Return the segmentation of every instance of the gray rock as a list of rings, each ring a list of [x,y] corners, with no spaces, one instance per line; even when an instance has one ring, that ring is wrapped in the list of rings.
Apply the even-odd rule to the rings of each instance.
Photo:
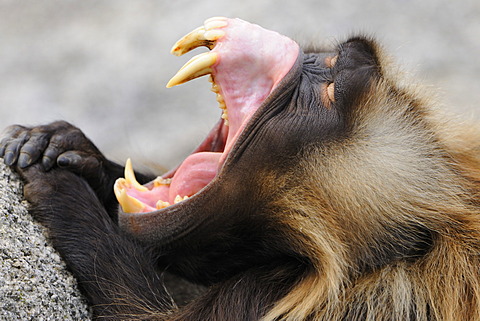
[[[90,313],[85,301],[79,291],[75,280],[62,261],[59,255],[49,244],[45,229],[30,216],[27,210],[28,204],[22,198],[22,184],[18,176],[3,164],[4,160],[0,159],[0,291],[0,320],[90,320]]]

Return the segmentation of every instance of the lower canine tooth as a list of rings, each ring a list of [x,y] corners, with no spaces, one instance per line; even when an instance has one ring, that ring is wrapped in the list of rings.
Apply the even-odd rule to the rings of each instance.
[[[210,67],[216,63],[217,59],[217,54],[212,52],[207,52],[194,57],[185,64],[172,78],[167,84],[167,88],[169,88],[186,82],[199,77],[212,73],[212,69]]]
[[[117,199],[122,208],[125,213],[137,213],[141,212],[144,208],[144,204],[142,203],[138,200],[128,195],[125,190],[122,190],[117,193],[116,194]]]

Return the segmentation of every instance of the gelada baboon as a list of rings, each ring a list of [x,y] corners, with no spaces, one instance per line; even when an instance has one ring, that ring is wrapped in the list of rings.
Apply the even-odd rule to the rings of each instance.
[[[129,161],[125,168],[110,161],[77,128],[63,121],[37,127],[10,126],[1,146],[4,161],[18,171],[26,182],[25,193],[33,216],[49,228],[51,240],[73,272],[98,319],[227,320],[471,320],[480,319],[480,165],[479,132],[445,119],[418,87],[406,85],[374,39],[357,35],[328,49],[303,50],[291,39],[238,19],[212,18],[177,42],[172,53],[179,55],[203,45],[211,50],[193,58],[167,83],[169,87],[209,74],[223,116],[197,149],[173,170],[157,178],[134,172]],[[176,306],[162,280],[164,270],[208,287],[207,291],[184,306]]]

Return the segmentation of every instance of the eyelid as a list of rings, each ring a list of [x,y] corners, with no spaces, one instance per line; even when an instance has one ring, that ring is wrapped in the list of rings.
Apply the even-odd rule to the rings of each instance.
[[[338,60],[338,54],[334,56],[329,56],[325,58],[325,63],[328,68],[333,68],[337,62]]]
[[[329,84],[326,89],[326,93],[328,97],[331,102],[335,102],[335,87],[334,82],[333,82]]]
[[[323,105],[327,108],[331,108],[333,103],[335,102],[335,86],[334,82],[330,82],[332,83],[324,83],[322,84],[321,93],[321,100]]]

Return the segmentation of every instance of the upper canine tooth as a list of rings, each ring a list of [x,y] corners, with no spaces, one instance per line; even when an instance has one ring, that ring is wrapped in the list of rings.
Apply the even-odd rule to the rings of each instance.
[[[201,46],[205,46],[211,49],[215,46],[216,39],[217,40],[225,35],[225,32],[216,28],[222,28],[228,25],[227,18],[216,17],[218,18],[212,18],[205,21],[204,26],[199,27],[195,29],[183,37],[175,43],[171,50],[171,53],[177,56],[182,55],[196,48]]]
[[[202,46],[206,46],[213,49],[213,43],[206,38],[205,37],[205,28],[202,26],[195,29],[183,37],[174,44],[171,50],[172,55],[180,56],[198,47]]]
[[[186,82],[199,77],[212,73],[212,69],[210,67],[216,63],[217,59],[217,53],[208,52],[196,56],[191,59],[171,78],[166,87],[169,88]]]
[[[127,159],[125,167],[125,171],[124,174],[126,183],[131,185],[133,187],[139,191],[148,191],[148,188],[140,184],[136,179],[133,169],[132,164],[130,159]]]

